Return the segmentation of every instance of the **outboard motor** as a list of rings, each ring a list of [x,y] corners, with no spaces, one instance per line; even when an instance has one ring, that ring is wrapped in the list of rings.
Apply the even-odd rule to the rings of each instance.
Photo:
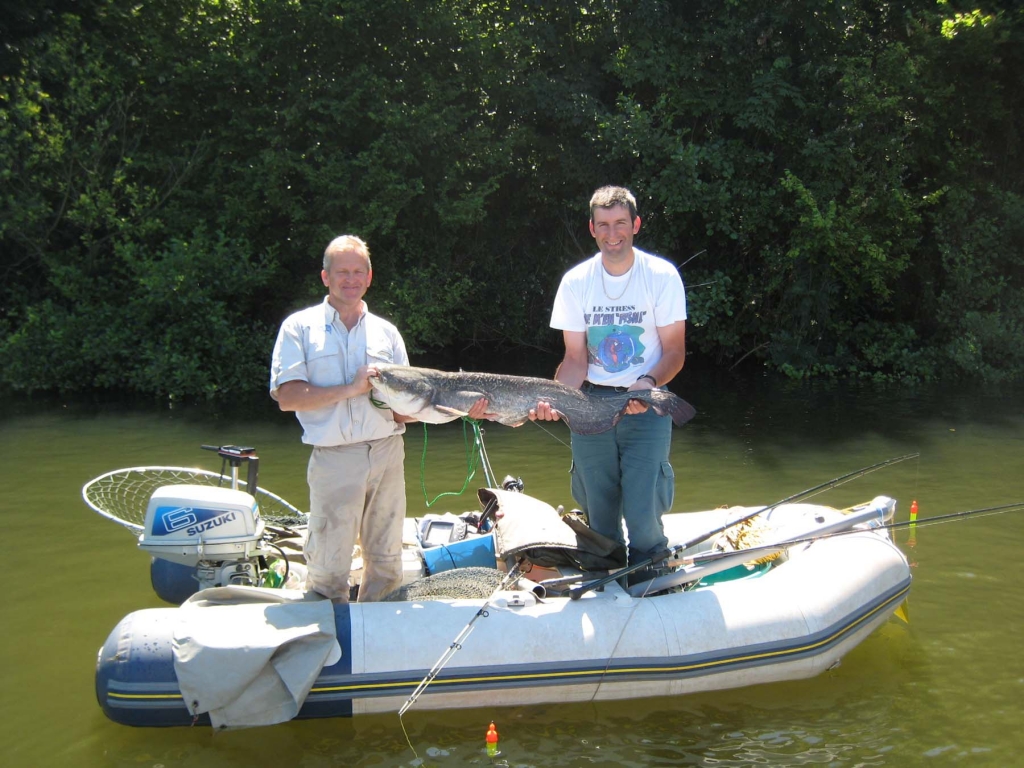
[[[232,467],[232,488],[182,484],[161,486],[154,491],[147,506],[143,531],[137,546],[151,555],[151,582],[158,596],[167,602],[180,603],[199,590],[226,585],[258,586],[267,558],[274,553],[263,546],[265,525],[260,516],[258,504],[250,490],[254,493],[258,462],[253,448],[202,446],[208,450],[216,450]],[[249,462],[247,491],[238,490],[238,469],[242,462]]]
[[[264,528],[255,499],[248,493],[234,489],[192,485],[163,486],[154,491],[148,505],[144,531],[139,539],[139,547],[156,558],[195,568],[199,588],[232,584],[257,585],[258,569],[257,558],[271,553],[260,546],[263,538]]]
[[[231,585],[298,588],[306,575],[299,562],[292,562],[279,543],[288,542],[293,551],[302,538],[308,515],[275,494],[257,486],[259,461],[255,448],[232,445],[215,446],[203,445],[203,449],[216,452],[223,460],[220,473],[189,467],[145,466],[118,469],[96,477],[82,487],[83,499],[92,510],[130,530],[139,547],[151,555],[150,574],[153,587],[160,598],[173,604],[180,604],[202,588]],[[239,479],[239,469],[246,464],[246,479]]]

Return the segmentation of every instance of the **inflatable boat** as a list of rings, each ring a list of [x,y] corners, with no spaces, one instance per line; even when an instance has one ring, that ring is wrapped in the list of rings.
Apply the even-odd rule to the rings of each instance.
[[[466,574],[467,583],[491,573],[482,592],[472,597],[407,591],[386,602],[327,605],[337,648],[313,675],[294,715],[303,719],[404,711],[411,705],[434,709],[618,699],[676,695],[811,677],[838,664],[842,657],[899,610],[912,584],[908,563],[886,529],[897,503],[884,495],[845,511],[817,504],[789,503],[665,515],[668,556],[646,570],[588,568],[581,560],[579,530],[544,503],[509,488],[480,490],[481,511],[474,516],[441,516],[406,520],[407,585]],[[207,588],[195,572],[231,581],[248,570],[212,558],[235,558],[258,571],[272,549],[266,545],[268,523],[259,516],[260,494],[225,488],[223,495],[194,484],[195,474],[189,483],[153,489],[139,541],[160,560],[190,571],[189,582]],[[134,726],[167,726],[211,722],[181,694],[176,656],[184,607],[137,610],[121,620],[99,650],[95,680],[98,702],[111,721]],[[156,541],[162,520],[173,520],[182,536],[176,541]],[[755,536],[746,543],[728,539],[730,533],[756,522]],[[266,592],[267,583],[261,579],[242,587]],[[229,514],[235,518],[210,527],[205,522]],[[247,653],[245,637],[237,640],[237,656]],[[233,606],[220,607],[230,626]],[[242,519],[243,536],[228,529]]]

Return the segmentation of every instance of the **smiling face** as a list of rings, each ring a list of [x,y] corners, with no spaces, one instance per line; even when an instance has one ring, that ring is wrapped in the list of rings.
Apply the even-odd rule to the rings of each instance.
[[[372,271],[368,257],[357,250],[347,248],[330,251],[326,266],[321,275],[324,285],[328,288],[331,305],[340,312],[360,306],[363,297],[372,281]]]
[[[632,263],[633,247],[633,236],[640,230],[640,217],[632,218],[629,209],[624,205],[615,205],[610,207],[595,207],[590,224],[590,230],[607,264]]]

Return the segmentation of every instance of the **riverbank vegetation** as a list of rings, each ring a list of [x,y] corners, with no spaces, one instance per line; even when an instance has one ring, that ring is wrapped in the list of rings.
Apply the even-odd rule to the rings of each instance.
[[[368,303],[400,326],[413,353],[448,364],[503,370],[492,356],[518,350],[557,354],[561,341],[546,325],[561,272],[595,250],[586,228],[588,194],[601,183],[624,183],[637,193],[643,224],[637,245],[675,260],[689,289],[689,351],[697,363],[807,377],[1020,379],[1024,373],[1024,174],[1019,116],[1024,113],[1024,11],[1014,2],[819,0],[567,0],[563,2],[470,2],[466,0],[33,0],[4,0],[0,89],[0,383],[19,391],[111,390],[180,398],[212,398],[264,388],[275,330],[286,314],[323,296],[317,266],[326,242],[340,232],[360,234],[372,247],[375,276]]]

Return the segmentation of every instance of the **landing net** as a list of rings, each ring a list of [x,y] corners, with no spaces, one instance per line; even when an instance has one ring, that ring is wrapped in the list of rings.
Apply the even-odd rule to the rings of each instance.
[[[85,503],[99,514],[125,527],[137,536],[143,532],[147,507],[153,492],[161,486],[186,484],[219,487],[231,487],[231,478],[223,474],[200,469],[152,466],[120,469],[102,475],[88,482],[82,492]],[[263,519],[270,524],[288,527],[307,524],[308,516],[286,501],[261,487],[257,487],[255,496]],[[239,490],[246,490],[247,483],[241,479],[237,482]]]
[[[496,569],[480,567],[468,567],[454,569],[428,576],[406,584],[384,597],[382,601],[411,601],[488,598],[501,585],[506,575]]]

